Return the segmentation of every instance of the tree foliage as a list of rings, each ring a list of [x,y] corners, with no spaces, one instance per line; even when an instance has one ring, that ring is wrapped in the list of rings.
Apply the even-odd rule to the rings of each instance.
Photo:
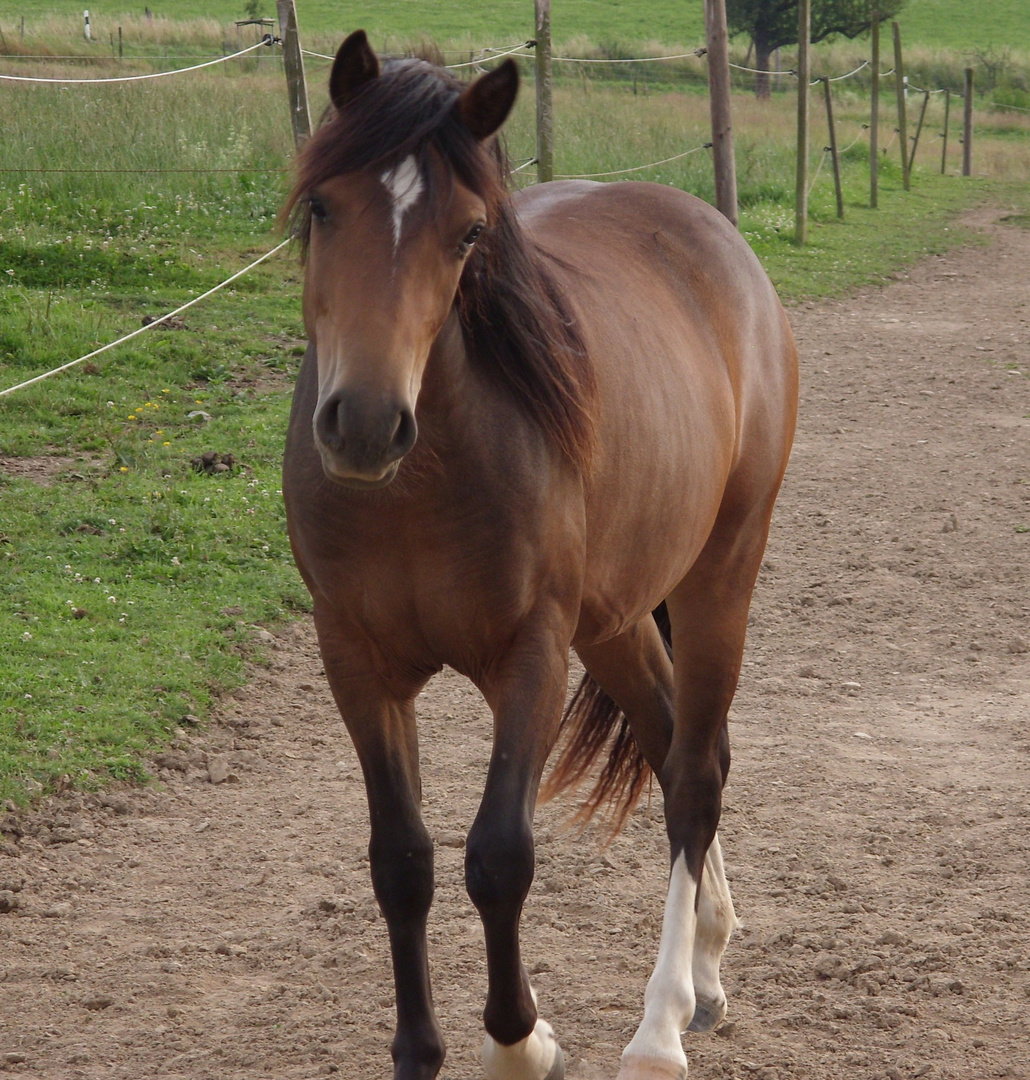
[[[770,58],[776,49],[798,43],[798,0],[725,0],[729,35],[748,34],[755,48],[755,66],[763,72],[768,71]],[[838,35],[851,39],[869,30],[876,12],[881,20],[895,18],[906,0],[811,0],[811,39],[813,43]],[[756,92],[762,97],[768,97],[768,79],[760,76],[756,81]]]
[[[757,48],[761,45],[770,51],[798,42],[798,0],[726,0],[727,23],[730,35],[745,33],[751,37]],[[811,41],[818,42],[835,35],[840,35],[851,39],[868,30],[872,23],[873,13],[877,11],[881,20],[893,18],[900,10],[905,0],[812,0],[811,25]]]

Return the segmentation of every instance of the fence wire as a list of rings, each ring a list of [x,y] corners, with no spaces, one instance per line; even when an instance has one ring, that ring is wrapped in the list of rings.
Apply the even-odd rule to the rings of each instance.
[[[145,74],[115,77],[83,79],[73,78],[48,78],[0,74],[0,80],[33,83],[66,84],[88,84],[121,83],[153,79],[188,73],[232,60],[265,46],[271,47],[276,40],[270,35],[266,35],[262,41],[232,54],[189,67]]]
[[[705,149],[711,148],[713,144],[709,141],[696,147],[668,158],[642,165],[604,172],[584,174],[555,174],[555,178],[566,179],[591,179],[612,176],[641,171],[675,161],[686,157]]]
[[[248,265],[217,285],[170,312],[124,336],[70,362],[0,391],[1,398],[60,373],[129,341],[163,323],[205,299],[233,282],[281,250],[291,242],[293,238],[289,237]]]

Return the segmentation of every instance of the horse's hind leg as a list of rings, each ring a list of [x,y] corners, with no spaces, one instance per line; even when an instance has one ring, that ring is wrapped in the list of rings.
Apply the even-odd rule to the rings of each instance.
[[[388,927],[394,974],[397,1022],[392,1048],[395,1080],[434,1080],[442,1066],[445,1048],[432,1006],[425,926],[434,891],[432,842],[420,818],[421,793],[413,702],[420,686],[387,686],[375,672],[368,656],[339,626],[331,611],[315,598],[315,621],[327,678],[354,745],[364,774],[371,822],[369,853],[373,889]]]
[[[624,1053],[620,1080],[684,1080],[687,1065],[679,1033],[690,1027],[700,1031],[717,1023],[725,1012],[725,999],[718,977],[718,962],[735,922],[716,834],[721,808],[721,791],[729,766],[727,716],[739,674],[751,593],[764,549],[771,503],[765,513],[756,513],[746,521],[719,521],[695,566],[668,598],[675,666],[675,719],[668,753],[658,773],[665,799],[666,824],[670,843],[671,873],[658,958],[646,991],[644,1019]]]
[[[724,1019],[727,1009],[727,1003],[720,977],[721,959],[737,921],[724,868],[720,841],[717,833],[706,854],[701,882],[692,955],[692,979],[695,997],[695,1007],[688,1030],[694,1032],[710,1031]]]
[[[655,621],[650,616],[617,637],[596,645],[583,646],[576,650],[588,672],[624,712],[643,755],[654,772],[660,776],[671,746],[675,721],[673,667]],[[711,1030],[726,1016],[726,1001],[719,975],[721,957],[737,923],[724,870],[720,844],[716,834],[706,854],[700,886],[690,970],[696,1004],[688,1028],[694,1032]],[[724,744],[720,757],[727,771],[729,762],[728,741],[723,727]]]

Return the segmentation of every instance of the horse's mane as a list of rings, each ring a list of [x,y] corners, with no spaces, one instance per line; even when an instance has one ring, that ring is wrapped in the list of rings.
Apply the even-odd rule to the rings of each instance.
[[[300,152],[296,182],[283,207],[282,216],[290,221],[305,253],[311,225],[306,195],[311,189],[333,176],[374,168],[387,168],[413,153],[428,181],[427,155],[432,148],[460,182],[485,200],[488,223],[463,271],[456,302],[470,363],[504,386],[561,451],[578,467],[588,469],[594,436],[591,406],[595,389],[593,371],[577,329],[564,304],[560,288],[545,264],[545,256],[522,231],[510,199],[508,159],[498,139],[479,142],[461,121],[454,106],[465,85],[443,70],[421,59],[386,60],[379,76],[366,82],[340,110],[334,110]],[[447,195],[430,189],[430,203]]]

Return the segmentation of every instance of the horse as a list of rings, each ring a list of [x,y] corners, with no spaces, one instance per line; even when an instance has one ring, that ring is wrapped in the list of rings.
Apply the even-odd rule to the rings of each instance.
[[[518,68],[511,58],[466,85],[424,59],[379,59],[360,30],[342,42],[330,72],[327,118],[298,154],[296,182],[282,211],[304,250],[303,319],[309,341],[296,382],[285,450],[283,488],[293,555],[309,591],[326,676],[363,771],[370,817],[369,856],[373,888],[388,929],[395,988],[394,1080],[433,1080],[446,1050],[431,998],[425,927],[434,891],[432,841],[422,821],[415,698],[445,664],[472,680],[493,713],[493,742],[482,798],[465,846],[466,887],[484,928],[487,975],[482,1062],[488,1080],[562,1080],[563,1052],[538,1006],[520,951],[518,922],[534,875],[533,816],[538,797],[593,779],[582,814],[609,808],[616,828],[653,776],[663,794],[671,863],[660,943],[639,1026],[622,1056],[619,1080],[684,1080],[687,1064],[680,1033],[714,1028],[726,1014],[719,963],[736,921],[716,831],[730,758],[726,716],[738,681],[750,600],[794,433],[798,356],[785,313],[757,259],[732,224],[702,200],[659,183],[562,181],[512,192],[499,130],[517,98]],[[566,707],[571,649],[587,673]],[[556,764],[542,790],[545,763],[559,744]]]

